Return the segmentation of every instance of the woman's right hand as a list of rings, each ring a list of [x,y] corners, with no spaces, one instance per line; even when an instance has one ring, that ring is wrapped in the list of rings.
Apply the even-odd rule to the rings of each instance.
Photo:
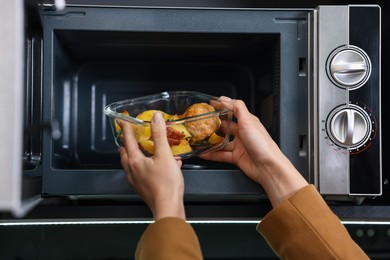
[[[231,128],[231,132],[234,139],[230,142],[221,150],[203,154],[199,156],[204,159],[221,162],[231,163],[237,165],[249,178],[258,183],[263,187],[271,201],[272,205],[275,206],[285,199],[289,197],[298,190],[308,184],[307,182],[283,153],[256,116],[249,112],[244,102],[240,100],[231,99],[222,95],[219,100],[221,101],[225,108],[232,110],[234,115],[237,119],[237,123],[232,123]]]

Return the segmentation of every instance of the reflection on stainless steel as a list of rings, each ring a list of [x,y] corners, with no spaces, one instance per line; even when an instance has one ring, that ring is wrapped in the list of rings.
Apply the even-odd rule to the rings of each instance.
[[[187,164],[183,164],[182,168],[185,169],[206,169],[207,167],[203,165]]]

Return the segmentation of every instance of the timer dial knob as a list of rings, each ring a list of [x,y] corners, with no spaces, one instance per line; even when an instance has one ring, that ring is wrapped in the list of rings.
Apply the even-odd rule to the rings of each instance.
[[[360,147],[366,143],[370,137],[372,129],[372,126],[370,117],[365,110],[358,106],[350,104],[351,105],[339,107],[330,114],[327,129],[328,127],[329,136],[333,142],[342,147],[348,148],[351,150],[356,149]]]
[[[348,46],[339,48],[332,52],[328,60],[327,68],[327,72],[330,79],[335,85],[343,88],[354,89],[359,87],[366,83],[370,76],[371,72],[371,63],[369,58],[367,54],[361,49],[355,46]]]

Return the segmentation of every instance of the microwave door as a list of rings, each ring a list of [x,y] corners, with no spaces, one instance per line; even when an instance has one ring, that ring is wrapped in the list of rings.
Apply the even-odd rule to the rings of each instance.
[[[22,217],[41,200],[40,191],[41,180],[35,176],[29,176],[23,173],[24,106],[25,68],[25,43],[24,4],[23,0],[15,0],[4,3],[0,9],[0,50],[1,54],[0,65],[0,111],[1,115],[0,134],[0,160],[1,164],[0,177],[0,212],[10,212],[14,217]]]

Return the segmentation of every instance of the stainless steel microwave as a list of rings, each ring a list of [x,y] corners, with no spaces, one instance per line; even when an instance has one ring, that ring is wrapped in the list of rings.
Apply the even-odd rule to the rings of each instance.
[[[0,63],[0,109],[2,117],[0,128],[0,155],[2,166],[0,177],[0,209],[21,217],[45,198],[64,197],[74,200],[115,200],[122,198],[137,200],[137,196],[128,183],[121,169],[117,152],[108,121],[103,113],[103,107],[111,102],[171,90],[193,90],[217,96],[224,95],[244,100],[252,112],[260,118],[276,142],[305,178],[316,186],[327,200],[350,200],[360,203],[365,199],[382,196],[381,103],[381,10],[378,5],[321,5],[315,8],[222,8],[85,5],[70,4],[60,10],[53,4],[38,4],[31,7],[20,1],[9,1],[0,11],[0,49],[2,53]],[[194,158],[183,161],[183,172],[185,179],[185,200],[198,202],[267,200],[264,191],[232,166],[204,161]]]

